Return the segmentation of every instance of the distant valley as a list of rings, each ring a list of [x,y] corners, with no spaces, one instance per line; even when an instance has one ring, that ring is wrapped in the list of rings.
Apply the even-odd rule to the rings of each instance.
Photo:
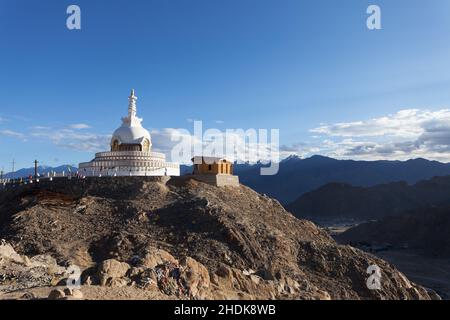
[[[358,225],[335,237],[338,242],[351,245],[373,253],[395,265],[410,278],[419,283],[435,290],[445,299],[450,299],[450,264],[449,260],[450,254],[450,206],[429,206],[406,211],[400,214],[383,218],[378,221],[372,221]]]
[[[331,183],[300,196],[297,200],[287,206],[288,210],[298,217],[308,217],[314,220],[328,218],[335,218],[361,220],[377,219],[402,213],[406,210],[423,207],[431,205],[450,205],[450,176],[444,177],[435,177],[431,179],[421,181],[409,186],[406,182],[396,182],[368,187],[358,187],[347,184],[339,183]]]

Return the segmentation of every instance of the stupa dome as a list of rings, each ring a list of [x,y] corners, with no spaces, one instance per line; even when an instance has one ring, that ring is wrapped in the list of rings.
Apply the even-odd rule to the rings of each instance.
[[[129,98],[128,115],[122,118],[122,125],[114,131],[111,141],[111,150],[96,153],[94,159],[89,162],[84,162],[79,164],[79,173],[83,176],[95,176],[99,177],[104,176],[180,176],[180,168],[179,164],[167,162],[165,154],[151,151],[151,135],[141,124],[142,120],[136,116],[136,104],[137,98],[133,89]]]
[[[111,141],[111,151],[143,151],[150,152],[151,144],[151,138],[150,134],[141,124],[142,120],[136,116],[136,102],[137,98],[132,89],[129,99],[128,116],[123,118],[122,119],[122,126],[114,131]]]
[[[146,138],[151,143],[151,137],[149,132],[145,128],[141,127],[122,126],[115,130],[113,134],[112,141],[117,140],[121,144],[142,144]]]

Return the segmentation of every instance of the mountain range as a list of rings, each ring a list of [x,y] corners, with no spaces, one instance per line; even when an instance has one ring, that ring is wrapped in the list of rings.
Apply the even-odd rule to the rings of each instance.
[[[314,220],[319,220],[329,218],[351,219],[360,220],[376,219],[400,214],[407,210],[424,207],[432,205],[450,205],[450,176],[443,177],[435,177],[431,179],[420,181],[410,186],[405,182],[396,182],[368,187],[358,187],[347,184],[339,183],[330,183],[315,190],[302,195],[287,207],[288,210],[298,217],[308,217]]]
[[[403,181],[410,184],[437,176],[450,175],[450,164],[422,159],[416,159],[405,161],[365,161],[341,160],[320,156],[315,156],[304,159],[292,156],[280,162],[279,173],[273,176],[260,176],[260,169],[263,164],[247,165],[235,165],[235,173],[239,175],[240,182],[259,192],[264,193],[279,200],[282,204],[286,205],[296,200],[299,196],[333,182],[350,184],[354,186],[367,187],[393,182]]]
[[[39,175],[43,176],[47,174],[48,173],[54,172],[59,173],[66,172],[66,173],[70,171],[75,172],[77,171],[77,168],[73,166],[69,165],[62,165],[60,166],[55,167],[47,166],[38,166],[37,170]],[[13,179],[27,177],[31,175],[34,175],[35,170],[34,166],[29,168],[24,168],[14,171],[16,172],[11,172],[4,174],[4,178],[9,179]]]

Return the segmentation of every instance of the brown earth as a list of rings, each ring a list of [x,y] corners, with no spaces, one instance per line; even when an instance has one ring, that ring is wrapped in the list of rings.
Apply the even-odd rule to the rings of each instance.
[[[259,194],[244,186],[219,188],[190,179],[174,178],[167,183],[155,178],[126,177],[79,180],[60,180],[42,183],[38,186],[24,186],[0,192],[0,235],[22,255],[33,256],[45,254],[55,258],[60,267],[75,264],[83,269],[84,297],[90,299],[113,298],[158,299],[174,298],[181,299],[429,299],[435,296],[411,282],[389,263],[349,246],[338,245],[327,233],[309,221],[297,219],[284,209],[278,201]],[[27,267],[30,273],[34,267],[24,262],[12,262],[3,257],[3,267],[0,258],[0,290],[5,298],[17,298],[17,294],[39,289],[27,289]],[[375,263],[382,271],[382,290],[369,290],[366,285],[367,268]],[[68,276],[47,269],[42,273],[50,275],[38,284],[42,291]],[[109,292],[105,295],[95,295],[98,290]],[[15,273],[16,268],[22,268],[22,273]],[[22,285],[14,287],[14,282]]]

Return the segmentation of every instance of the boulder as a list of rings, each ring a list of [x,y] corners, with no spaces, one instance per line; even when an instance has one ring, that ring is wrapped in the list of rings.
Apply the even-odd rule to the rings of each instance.
[[[106,283],[106,286],[114,288],[118,288],[128,286],[126,285],[130,284],[131,280],[125,277],[120,277],[122,278],[109,278]]]
[[[215,273],[211,278],[212,285],[210,289],[211,293],[213,299],[243,299],[247,300],[260,299],[277,299],[279,293],[284,293],[283,282],[283,286],[274,280],[266,280],[261,277],[246,270],[240,270],[235,268],[231,268],[223,264],[220,264]],[[277,290],[277,284],[279,289]]]
[[[37,299],[36,295],[34,295],[34,294],[30,292],[27,292],[23,294],[20,298],[22,300],[33,300]]]
[[[132,279],[136,277],[140,274],[146,270],[146,268],[142,267],[131,267],[128,272],[127,275],[128,277]]]
[[[38,267],[47,268],[47,269],[49,273],[62,275],[66,273],[66,268],[63,267],[58,265],[56,259],[52,257],[49,255],[36,255],[29,259],[26,256],[25,262],[28,267],[32,267],[33,268]]]
[[[57,299],[67,300],[80,300],[84,298],[84,296],[81,290],[80,289],[72,288],[65,288],[63,292],[64,292],[65,295],[62,297],[56,299],[59,300]]]
[[[251,281],[258,285],[263,279],[260,277],[256,275],[252,275],[254,274],[250,275],[250,279],[253,280]]]
[[[141,272],[134,277],[133,278],[137,283],[138,286],[145,289],[150,289],[157,288],[158,278],[156,271],[153,269],[145,269],[145,270]]]
[[[80,300],[84,298],[84,296],[81,290],[77,289],[74,289],[72,292],[72,297],[75,299],[80,299]]]
[[[170,277],[163,281],[159,282],[159,287],[161,291],[167,295],[178,295],[180,292],[180,288],[176,279]]]
[[[66,296],[68,295],[72,295],[73,293],[73,289],[71,288],[66,288],[65,287],[64,292]]]
[[[60,300],[64,298],[65,298],[66,295],[64,291],[60,289],[55,289],[51,291],[48,297],[48,300]]]
[[[149,268],[154,268],[159,265],[167,263],[171,263],[177,265],[178,265],[178,261],[168,252],[162,249],[158,249],[153,247],[150,247],[147,251],[147,252],[141,261],[141,265],[144,267]]]
[[[216,285],[226,289],[231,290],[233,289],[233,283],[234,281],[233,272],[230,267],[226,266],[225,264],[221,264],[216,271],[216,275],[211,279]]]
[[[190,295],[194,298],[202,298],[201,292],[210,287],[210,277],[207,268],[203,265],[190,257],[185,257],[181,259],[180,264],[182,268],[180,278],[183,284],[188,290]]]
[[[109,259],[104,261],[99,265],[98,270],[98,277],[100,281],[100,285],[105,286],[110,279],[123,278],[127,273],[130,268],[130,265],[124,262],[121,262],[114,259]]]
[[[325,291],[321,290],[317,290],[314,294],[315,298],[318,300],[331,300],[331,297],[329,293]]]
[[[0,263],[5,260],[8,261],[17,263],[21,264],[25,264],[25,261],[22,256],[17,253],[12,246],[4,241],[3,240],[0,244]]]
[[[285,277],[281,279],[280,279],[279,283],[280,283],[282,290],[283,293],[292,294],[298,293],[301,287],[299,283],[289,277]]]

